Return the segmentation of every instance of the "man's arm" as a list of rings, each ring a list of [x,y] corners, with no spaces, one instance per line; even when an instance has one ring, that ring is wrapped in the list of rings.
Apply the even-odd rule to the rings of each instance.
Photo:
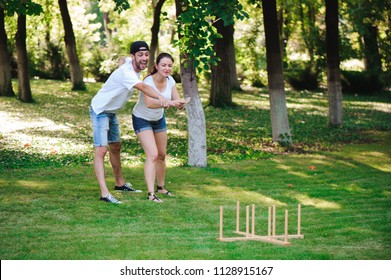
[[[139,83],[137,83],[134,87],[139,90],[141,91],[148,96],[159,100],[162,107],[168,107],[169,99],[167,99],[160,94],[158,93],[150,86],[141,82]]]
[[[176,86],[173,86],[171,92],[171,99],[168,103],[168,107],[175,107],[178,109],[183,109],[186,104],[190,100],[181,99],[177,90]],[[144,95],[144,102],[147,108],[149,108],[153,109],[162,107],[157,99],[152,98],[146,95]]]

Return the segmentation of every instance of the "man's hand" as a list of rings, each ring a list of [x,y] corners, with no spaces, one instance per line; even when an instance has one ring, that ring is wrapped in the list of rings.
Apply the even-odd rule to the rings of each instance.
[[[159,100],[160,103],[162,107],[167,108],[169,107],[170,100],[159,94],[158,96]]]

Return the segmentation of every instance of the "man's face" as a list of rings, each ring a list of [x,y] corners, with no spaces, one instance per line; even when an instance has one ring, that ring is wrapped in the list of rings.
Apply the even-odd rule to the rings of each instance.
[[[147,68],[148,64],[149,56],[149,51],[138,51],[140,52],[136,52],[133,56],[133,54],[131,55],[132,59],[133,66],[136,72],[139,72]]]

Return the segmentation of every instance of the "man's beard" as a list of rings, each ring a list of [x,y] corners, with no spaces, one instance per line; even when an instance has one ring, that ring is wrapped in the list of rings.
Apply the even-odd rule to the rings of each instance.
[[[136,60],[135,61],[136,67],[137,67],[139,71],[140,69],[140,71],[145,69],[147,68],[148,60],[144,63],[140,63],[140,61]]]

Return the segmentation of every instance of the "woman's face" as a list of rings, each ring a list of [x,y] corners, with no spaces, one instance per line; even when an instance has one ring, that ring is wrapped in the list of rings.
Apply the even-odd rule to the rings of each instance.
[[[173,62],[170,58],[166,57],[163,57],[156,66],[157,72],[161,75],[165,76],[166,77],[170,75],[172,71],[173,63]]]

